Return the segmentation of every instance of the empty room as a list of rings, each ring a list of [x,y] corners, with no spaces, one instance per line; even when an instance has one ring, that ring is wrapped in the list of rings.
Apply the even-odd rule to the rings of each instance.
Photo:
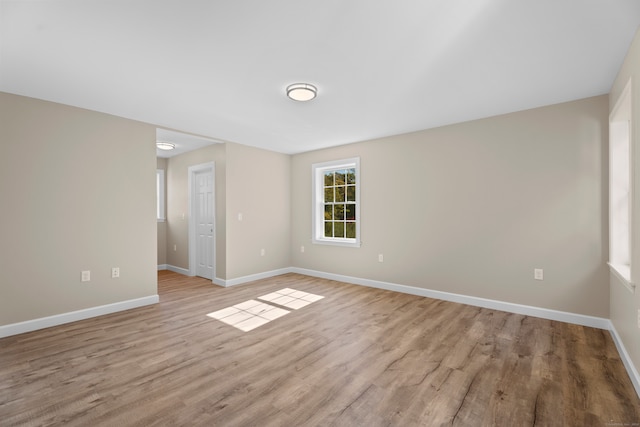
[[[640,426],[640,419],[640,223],[640,3],[636,0],[537,0],[312,1],[72,0],[44,1],[0,0],[0,426]]]

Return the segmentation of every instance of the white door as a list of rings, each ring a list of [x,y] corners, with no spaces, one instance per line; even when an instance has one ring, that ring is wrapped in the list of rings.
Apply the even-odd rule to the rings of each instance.
[[[214,244],[214,216],[213,183],[213,176],[212,171],[209,170],[195,173],[195,212],[196,234],[196,275],[202,277],[213,280]]]

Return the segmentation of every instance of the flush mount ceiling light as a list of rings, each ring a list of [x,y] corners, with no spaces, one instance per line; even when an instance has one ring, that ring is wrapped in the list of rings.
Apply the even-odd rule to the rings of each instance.
[[[317,89],[314,85],[305,83],[295,83],[297,84],[292,84],[287,87],[286,92],[287,96],[291,99],[297,101],[309,101],[315,98],[317,94]]]
[[[171,150],[175,149],[175,144],[167,142],[156,142],[156,145],[158,149],[165,150]]]

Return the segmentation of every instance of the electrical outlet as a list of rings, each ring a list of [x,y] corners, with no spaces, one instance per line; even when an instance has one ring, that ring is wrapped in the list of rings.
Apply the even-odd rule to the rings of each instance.
[[[265,256],[266,252],[267,251],[263,248],[262,250],[261,248],[260,254],[261,256]]]
[[[90,280],[90,271],[82,271],[81,274],[81,281],[84,282],[89,282]]]
[[[173,249],[175,251],[177,251],[177,245],[174,244]]]
[[[243,215],[242,213],[238,213],[238,221],[243,221]]]
[[[305,251],[305,247],[303,246],[301,246],[300,251],[302,253],[306,252]]]
[[[534,269],[534,279],[537,280],[543,280],[543,269]]]
[[[383,254],[379,254],[378,257],[378,262],[381,262],[381,264],[384,260]]]
[[[111,277],[114,278],[119,278],[120,276],[120,272],[119,267],[114,267],[113,269],[112,267]]]

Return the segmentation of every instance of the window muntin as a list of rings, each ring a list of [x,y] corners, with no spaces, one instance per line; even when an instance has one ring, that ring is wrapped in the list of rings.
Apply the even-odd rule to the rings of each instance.
[[[356,214],[357,210],[355,168],[333,170],[332,169],[324,171],[324,238],[341,238],[356,239]]]
[[[316,164],[312,165],[313,173],[313,243],[332,244],[348,246],[360,246],[359,195],[359,158],[352,158],[339,161]]]

